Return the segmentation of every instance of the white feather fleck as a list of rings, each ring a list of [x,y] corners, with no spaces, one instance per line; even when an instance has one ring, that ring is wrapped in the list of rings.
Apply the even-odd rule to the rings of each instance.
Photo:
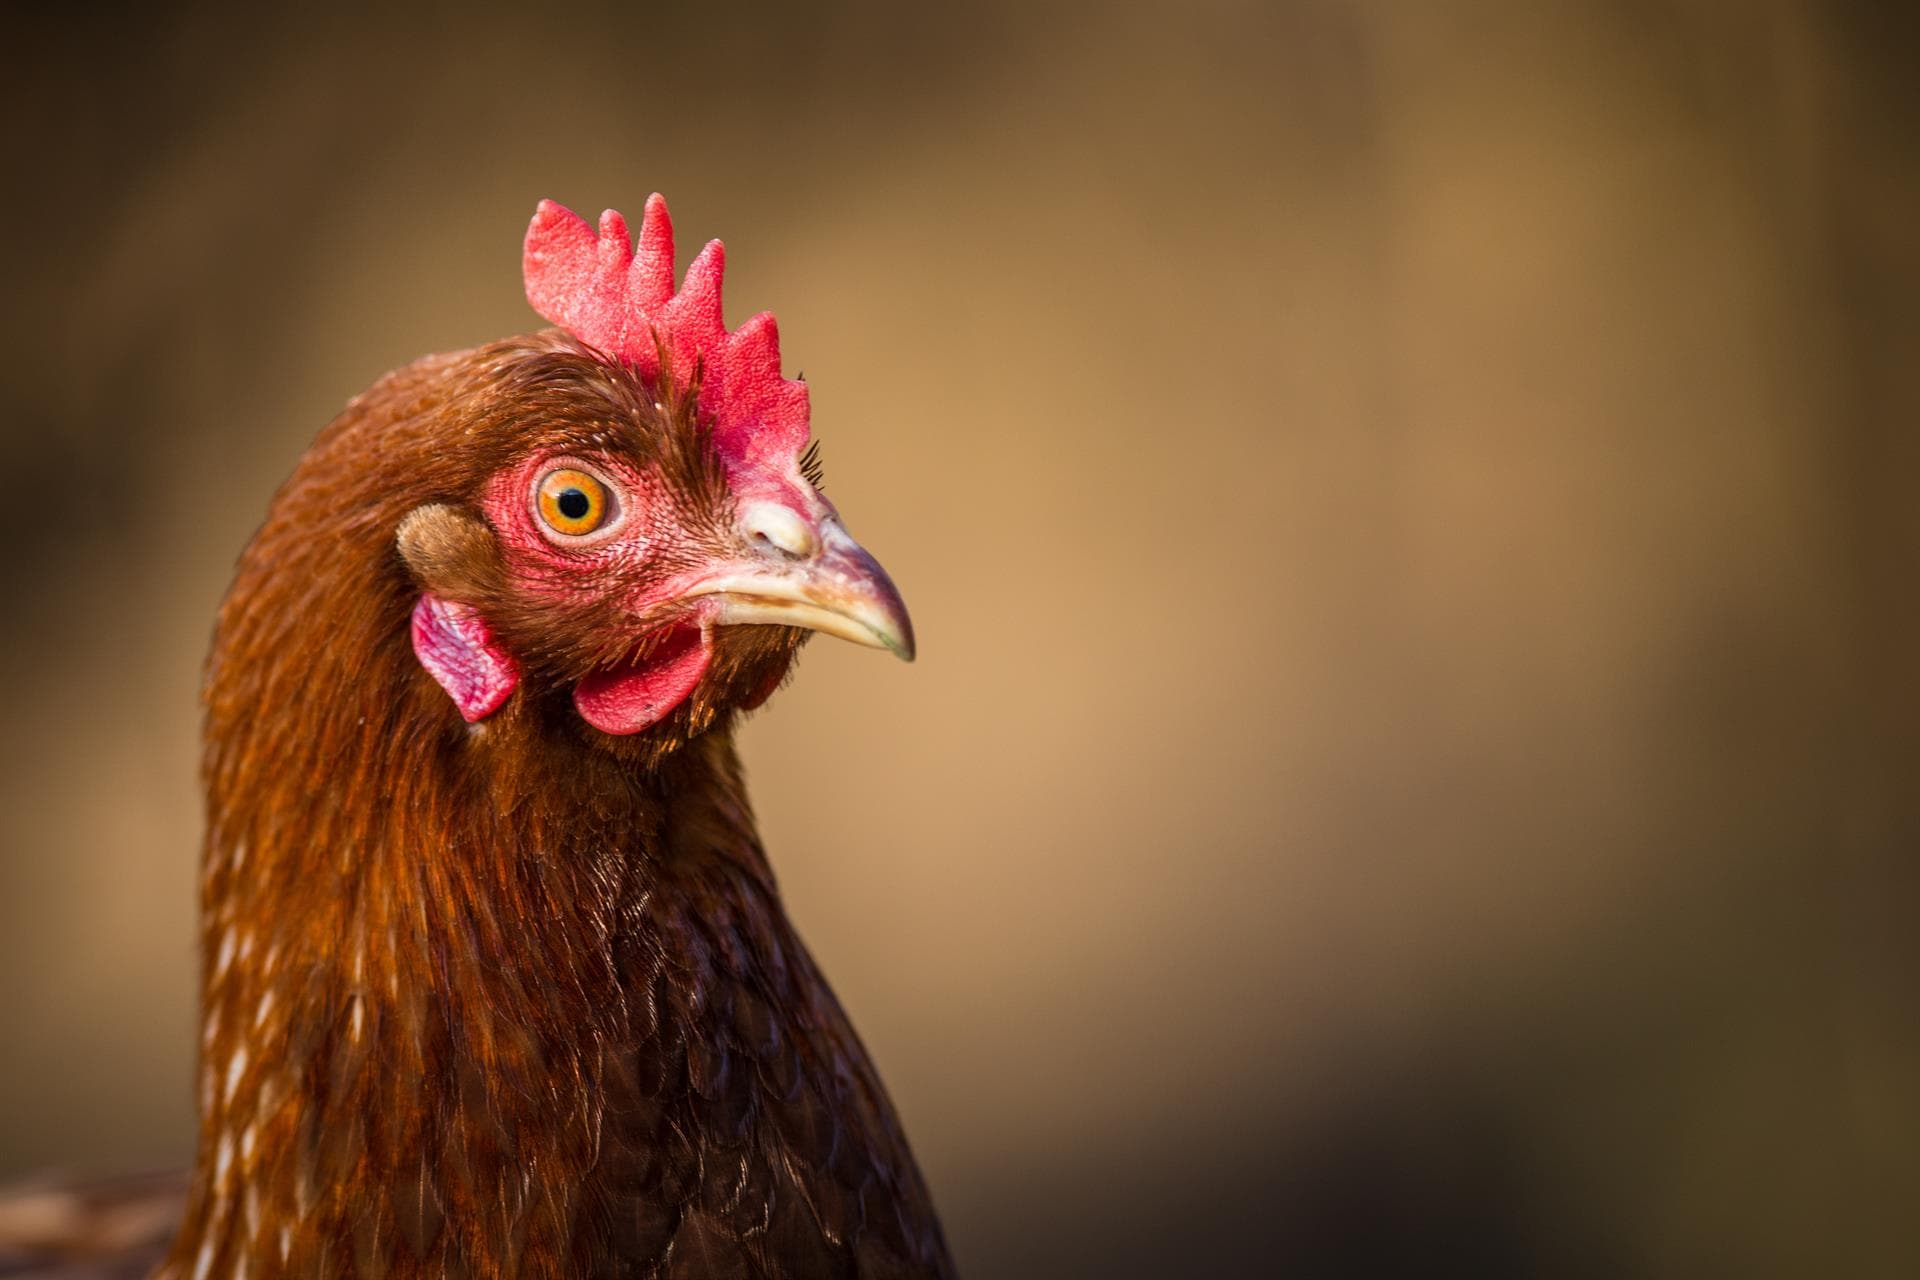
[[[229,1062],[225,1082],[225,1099],[231,1103],[248,1064],[249,1056],[247,1048],[242,1045],[236,1048]]]

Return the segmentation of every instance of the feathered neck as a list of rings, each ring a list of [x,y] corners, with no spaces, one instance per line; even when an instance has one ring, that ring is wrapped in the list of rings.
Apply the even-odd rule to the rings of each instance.
[[[602,1206],[591,1184],[605,1130],[608,1058],[634,1042],[633,1019],[650,1015],[651,992],[628,989],[620,947],[658,945],[632,926],[650,896],[676,893],[680,860],[729,856],[772,897],[729,735],[712,733],[643,778],[585,754],[544,769],[464,726],[450,735],[401,736],[379,760],[344,758],[337,773],[284,770],[311,791],[297,804],[271,786],[257,805],[216,804],[205,870],[201,1136],[189,1217],[170,1264],[180,1276],[330,1273],[321,1259],[351,1250],[355,1274],[444,1274],[450,1258],[528,1276],[590,1274]]]

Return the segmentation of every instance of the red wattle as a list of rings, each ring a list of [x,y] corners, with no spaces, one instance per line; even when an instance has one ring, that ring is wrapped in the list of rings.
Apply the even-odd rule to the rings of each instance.
[[[581,716],[593,727],[610,735],[628,735],[638,733],[663,719],[691,694],[711,663],[711,642],[698,626],[678,626],[668,633],[644,662],[628,667],[591,675],[575,686],[574,703]]]

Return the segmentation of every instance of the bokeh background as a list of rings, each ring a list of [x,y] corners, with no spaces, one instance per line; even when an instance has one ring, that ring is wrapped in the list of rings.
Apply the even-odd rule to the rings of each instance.
[[[728,239],[730,319],[777,307],[790,361],[810,379],[831,493],[905,589],[924,645],[915,667],[818,642],[796,683],[744,732],[757,803],[791,909],[879,1059],[971,1277],[1373,1274],[1410,1265],[1470,1275],[1920,1275],[1920,679],[1920,148],[1909,19],[1873,2],[1205,3],[1172,6],[460,6],[286,19],[255,8],[10,8],[0,111],[8,140],[0,688],[0,1176],[178,1165],[190,1140],[198,664],[232,561],[310,435],[387,367],[536,326],[520,295],[519,236],[542,195],[591,213],[668,192],[684,243]]]

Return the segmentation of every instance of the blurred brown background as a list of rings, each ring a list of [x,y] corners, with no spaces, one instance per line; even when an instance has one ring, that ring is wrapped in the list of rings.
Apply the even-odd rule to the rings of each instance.
[[[764,825],[793,912],[880,1060],[972,1277],[1377,1273],[1404,1262],[1480,1274],[1897,1276],[1920,1273],[1920,873],[1920,535],[1920,149],[1909,21],[1874,3],[1305,3],[1130,8],[489,7],[292,21],[224,8],[106,18],[11,10],[3,104],[9,164],[0,718],[0,1175],[179,1164],[189,1151],[197,666],[232,560],[310,435],[383,369],[538,324],[520,296],[519,237],[539,196],[592,212],[668,193],[684,243],[728,239],[730,319],[777,307],[789,360],[811,379],[832,494],[906,590],[924,646],[914,668],[826,642],[744,739]]]

